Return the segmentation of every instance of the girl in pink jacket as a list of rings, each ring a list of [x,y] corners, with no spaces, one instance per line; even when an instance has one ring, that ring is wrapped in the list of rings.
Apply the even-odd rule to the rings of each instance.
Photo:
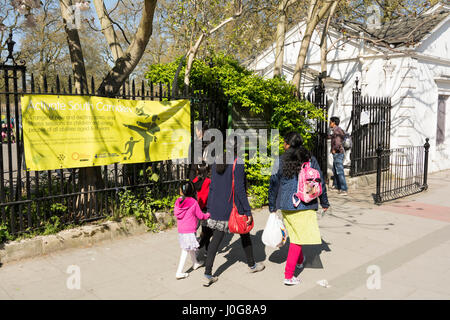
[[[204,261],[198,262],[196,258],[196,252],[199,246],[196,236],[197,225],[199,219],[204,220],[208,219],[211,215],[208,213],[204,214],[200,208],[195,196],[195,188],[192,182],[190,181],[182,185],[180,192],[181,197],[176,200],[174,207],[174,214],[177,219],[177,224],[179,236],[179,241],[181,249],[181,254],[176,276],[177,279],[181,279],[185,278],[190,274],[182,272],[188,255],[189,254],[193,263],[193,269],[195,270],[204,265]]]

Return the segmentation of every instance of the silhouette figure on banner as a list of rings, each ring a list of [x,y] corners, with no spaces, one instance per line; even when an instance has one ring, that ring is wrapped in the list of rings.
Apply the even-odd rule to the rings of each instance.
[[[125,154],[125,155],[129,154],[128,159],[127,156],[124,157],[124,160],[131,159],[132,155],[133,155],[133,151],[135,144],[141,141],[142,140],[137,140],[137,141],[132,138],[134,137],[130,137],[130,140],[126,142],[125,147],[126,151],[123,153],[121,154]]]
[[[154,141],[155,142],[157,141],[156,132],[161,131],[156,121],[161,119],[157,115],[153,115],[152,122],[146,122],[136,121],[136,125],[122,124],[126,127],[134,131],[143,137],[144,141],[144,150],[146,161],[147,162],[151,161],[150,154],[150,143]]]
[[[139,116],[146,116],[145,120],[146,119],[150,116],[150,115],[146,113],[145,112],[143,107],[139,108],[140,107],[136,107],[136,114]]]

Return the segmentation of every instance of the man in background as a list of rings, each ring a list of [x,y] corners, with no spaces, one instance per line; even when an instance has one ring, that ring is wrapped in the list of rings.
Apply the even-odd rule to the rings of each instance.
[[[343,163],[344,161],[345,151],[343,145],[344,138],[345,134],[343,130],[339,127],[340,119],[337,117],[330,117],[330,127],[332,131],[331,138],[331,152],[333,156],[333,189],[337,189],[341,195],[347,196],[348,188],[346,182]]]

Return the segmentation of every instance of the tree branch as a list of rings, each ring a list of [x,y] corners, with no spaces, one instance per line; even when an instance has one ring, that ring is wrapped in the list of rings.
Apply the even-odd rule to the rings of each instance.
[[[153,18],[157,2],[157,0],[145,0],[141,20],[139,26],[131,43],[126,52],[125,52],[117,59],[113,68],[108,73],[103,80],[97,91],[102,95],[113,95],[118,93],[122,85],[136,67],[144,52],[153,30]]]
[[[112,21],[107,11],[103,0],[94,0],[94,4],[100,23],[102,32],[107,40],[109,47],[114,58],[116,60],[123,55],[123,51],[121,47],[116,33],[112,24]]]
[[[199,48],[205,38],[211,35],[218,30],[228,23],[234,20],[242,14],[243,10],[242,0],[239,0],[239,4],[238,9],[235,14],[231,17],[226,19],[220,23],[215,27],[209,31],[206,32],[202,32],[200,36],[197,40],[194,46],[191,46],[188,52],[187,57],[187,61],[185,70],[184,85],[189,88],[190,80],[190,73],[192,68],[193,62],[195,58]]]

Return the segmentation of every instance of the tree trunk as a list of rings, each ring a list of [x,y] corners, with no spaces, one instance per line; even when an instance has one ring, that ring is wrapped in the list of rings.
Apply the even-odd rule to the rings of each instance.
[[[298,0],[282,0],[279,5],[278,10],[280,17],[277,25],[276,42],[276,50],[273,77],[280,77],[282,74],[282,70],[284,59],[284,50],[285,38],[287,23],[287,9]]]
[[[205,37],[205,33],[204,34],[203,32],[197,40],[194,46],[190,48],[188,53],[187,55],[187,59],[184,78],[184,83],[185,87],[189,88],[190,82],[190,75],[192,68],[193,62],[195,58],[199,48],[203,41]]]
[[[88,89],[87,80],[82,49],[77,28],[71,28],[69,24],[73,24],[73,14],[71,9],[70,9],[73,4],[72,0],[60,0],[60,8],[67,37],[74,78],[74,84],[76,92],[80,94],[84,92]],[[81,192],[88,192],[77,197],[76,202],[76,212],[73,214],[79,219],[84,219],[93,215],[93,210],[95,210],[97,204],[95,193],[90,193],[103,184],[100,167],[79,168],[79,182]]]
[[[181,69],[185,59],[186,59],[186,55],[184,55],[180,60],[179,64],[176,71],[172,84],[172,97],[177,97],[179,92],[178,80]]]
[[[281,1],[278,9],[280,17],[277,25],[276,40],[276,47],[275,62],[273,74],[273,78],[282,76],[282,69],[284,57],[284,46],[285,40],[286,26],[287,14],[285,6],[287,0]]]
[[[104,0],[94,0],[94,3],[96,10],[100,23],[102,32],[106,39],[110,48],[114,61],[118,61],[116,60],[123,55],[123,51],[120,45],[119,40],[115,31],[108,13],[104,4]]]
[[[140,23],[133,40],[125,53],[117,59],[113,68],[108,73],[103,80],[98,89],[97,92],[102,95],[112,96],[117,94],[125,81],[135,68],[144,53],[152,32],[153,20],[154,13],[157,2],[157,0],[144,0],[144,7]]]
[[[321,37],[320,47],[321,57],[321,73],[325,75],[327,74],[327,56],[328,52],[327,41],[328,29],[332,18],[336,10],[338,2],[337,1],[332,4],[330,11],[325,24],[324,25]]]
[[[82,91],[87,90],[87,80],[82,48],[77,28],[70,28],[70,25],[73,24],[74,18],[72,11],[73,5],[74,5],[72,0],[60,0],[60,8],[65,30],[66,32],[68,45],[74,78],[74,86],[77,93],[82,93]]]
[[[306,24],[306,28],[304,36],[302,40],[297,61],[294,72],[292,83],[296,89],[296,93],[298,96],[301,80],[301,76],[305,62],[307,53],[313,32],[317,25],[323,18],[328,12],[331,6],[335,1],[329,1],[324,3],[321,9],[319,10],[317,3],[314,9],[312,11],[310,7],[311,19],[308,20]]]

